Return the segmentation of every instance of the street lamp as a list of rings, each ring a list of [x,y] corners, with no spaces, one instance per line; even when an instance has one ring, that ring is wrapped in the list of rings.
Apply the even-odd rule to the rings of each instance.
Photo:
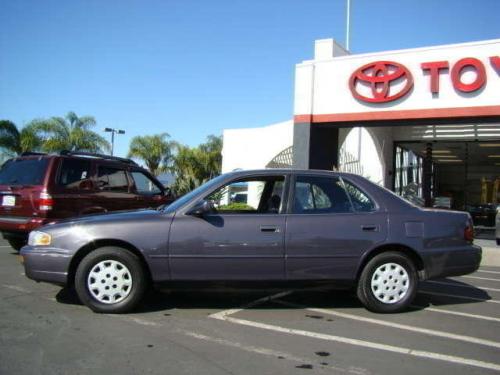
[[[114,137],[115,133],[118,134],[125,134],[125,131],[123,130],[112,128],[104,128],[104,131],[107,132],[111,132],[111,156],[113,156],[114,144]]]

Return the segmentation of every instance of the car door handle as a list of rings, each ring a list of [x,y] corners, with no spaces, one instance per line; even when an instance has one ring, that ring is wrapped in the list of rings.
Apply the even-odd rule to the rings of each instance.
[[[272,233],[278,233],[280,232],[280,228],[276,226],[261,226],[260,228],[261,232]]]
[[[361,229],[364,231],[371,232],[377,232],[379,229],[379,227],[375,225],[361,225]]]

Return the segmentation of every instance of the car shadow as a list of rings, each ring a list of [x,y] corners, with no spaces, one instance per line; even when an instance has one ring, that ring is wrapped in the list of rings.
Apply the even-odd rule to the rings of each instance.
[[[255,306],[246,306],[257,300],[289,289],[282,289],[238,290],[222,288],[202,290],[184,290],[164,291],[152,290],[147,293],[142,303],[135,309],[133,313],[146,313],[163,312],[168,313],[169,310],[185,310],[204,309],[210,314],[220,310],[238,308],[257,309],[295,309],[314,308],[337,309],[364,308],[353,291],[337,290],[326,287],[319,288],[294,289],[293,292],[276,300],[266,301]],[[485,291],[470,284],[450,279],[420,282],[419,291],[412,306],[401,313],[410,313],[423,310],[427,307],[436,306],[474,304],[490,300],[490,295]],[[69,288],[62,288],[56,296],[57,302],[65,304],[82,305],[74,290]]]

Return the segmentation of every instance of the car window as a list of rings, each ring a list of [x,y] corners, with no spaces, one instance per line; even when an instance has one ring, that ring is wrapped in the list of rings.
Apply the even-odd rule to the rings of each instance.
[[[279,213],[282,207],[284,190],[284,176],[266,176],[264,177],[236,180],[224,186],[209,194],[205,199],[213,201],[215,209],[218,213],[271,214]]]
[[[78,189],[83,181],[89,180],[90,176],[90,161],[86,160],[74,159],[63,159],[59,176],[57,183],[62,186],[68,189]]]
[[[361,190],[350,182],[344,179],[343,180],[345,189],[349,196],[352,204],[355,211],[362,212],[367,212],[374,211],[376,207],[374,202]]]
[[[343,213],[353,211],[349,197],[344,188],[341,180],[337,177],[303,176],[297,176],[294,191],[294,201],[293,212],[301,214]]]
[[[98,169],[98,177],[97,179],[98,183],[98,187],[102,190],[117,191],[128,192],[128,181],[126,176],[126,172],[122,169],[117,168],[100,166]]]
[[[5,185],[42,185],[48,163],[48,158],[40,158],[38,159],[13,159],[9,160],[3,164],[0,170],[0,184]]]
[[[161,189],[157,186],[155,182],[142,172],[134,171],[130,173],[134,181],[136,189],[139,194],[150,194],[152,195],[161,193]]]

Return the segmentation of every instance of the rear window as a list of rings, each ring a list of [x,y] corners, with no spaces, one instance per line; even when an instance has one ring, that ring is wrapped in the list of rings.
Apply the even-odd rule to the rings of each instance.
[[[41,158],[39,159],[13,159],[6,162],[0,169],[0,184],[5,185],[42,185],[47,167],[48,163],[48,158]]]

